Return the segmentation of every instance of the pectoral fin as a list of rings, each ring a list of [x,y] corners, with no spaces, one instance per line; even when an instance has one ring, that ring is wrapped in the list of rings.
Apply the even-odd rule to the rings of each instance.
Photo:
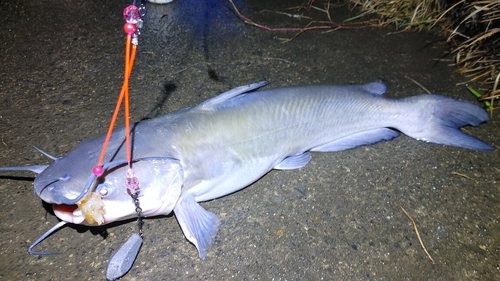
[[[197,247],[201,260],[205,257],[207,252],[211,245],[218,231],[219,221],[218,217],[214,214],[202,208],[195,200],[192,194],[181,196],[174,209],[175,215],[181,227],[186,238]]]

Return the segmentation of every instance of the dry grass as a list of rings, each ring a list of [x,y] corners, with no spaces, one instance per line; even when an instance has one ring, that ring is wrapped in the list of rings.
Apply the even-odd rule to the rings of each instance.
[[[228,0],[232,6],[236,14],[246,23],[265,30],[279,32],[297,32],[292,38],[281,38],[284,43],[290,42],[292,40],[300,34],[307,31],[316,30],[324,30],[324,32],[329,32],[344,29],[352,29],[372,27],[375,24],[371,21],[357,22],[341,23],[337,23],[333,21],[330,15],[330,11],[331,5],[330,0],[326,1],[325,7],[321,8],[313,5],[316,0],[310,0],[304,5],[289,8],[288,11],[296,11],[299,13],[294,13],[266,10],[262,10],[261,12],[271,13],[292,18],[299,20],[306,19],[310,21],[307,25],[300,27],[274,27],[265,25],[254,21],[241,13],[238,8],[234,3],[233,0]],[[315,20],[311,17],[304,15],[303,11],[307,12],[311,10],[316,10],[325,13],[328,20]]]
[[[487,0],[479,1],[461,1],[457,2],[457,6],[462,5],[464,13],[461,20],[445,29],[448,34],[447,39],[454,47],[453,51],[455,62],[458,67],[460,73],[470,79],[465,83],[476,81],[484,83],[493,86],[479,99],[489,101],[491,111],[500,107],[500,90],[498,87],[500,76],[500,1]],[[444,11],[443,16],[450,12]]]
[[[495,0],[392,0],[350,0],[350,2],[362,9],[363,15],[375,13],[382,17],[382,24],[393,24],[402,30],[410,29],[415,30],[432,29],[442,33],[451,45],[454,60],[459,72],[469,79],[464,83],[479,82],[487,86],[480,100],[488,101],[490,111],[500,108],[500,90],[498,86],[500,77],[500,1]]]
[[[382,22],[387,25],[390,24],[394,24],[398,29],[402,28],[407,29],[416,29],[420,30],[433,24],[439,16],[441,12],[441,8],[440,0],[394,0],[390,1],[384,0],[350,0],[350,2],[362,9],[364,14],[370,14],[375,13],[382,17]],[[447,20],[445,19],[439,19],[441,22]]]

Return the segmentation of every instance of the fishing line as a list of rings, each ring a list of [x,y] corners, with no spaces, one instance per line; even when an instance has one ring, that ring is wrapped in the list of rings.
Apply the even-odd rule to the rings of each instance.
[[[138,218],[138,230],[139,234],[133,234],[118,250],[109,260],[106,276],[107,280],[114,280],[119,278],[128,272],[133,264],[137,256],[143,241],[142,222],[142,210],[139,203],[139,181],[135,176],[132,167],[132,148],[131,144],[129,86],[129,80],[135,59],[138,42],[138,38],[143,24],[142,18],[145,14],[145,6],[141,3],[139,9],[136,5],[137,0],[133,0],[132,4],[124,9],[123,15],[126,22],[123,29],[126,34],[125,57],[124,75],[123,84],[115,108],[103,145],[97,165],[92,169],[92,173],[84,189],[78,197],[70,201],[80,200],[91,188],[96,178],[100,177],[106,170],[110,166],[115,165],[115,163],[109,163],[103,165],[106,152],[116,121],[122,102],[124,103],[126,151],[126,159],[128,166],[125,183],[127,190],[133,201]],[[43,235],[40,239],[44,239]]]
[[[130,124],[129,82],[129,80],[135,59],[138,42],[138,38],[143,24],[142,18],[145,14],[145,8],[142,4],[140,8],[136,7],[134,0],[134,4],[129,6],[124,9],[123,14],[125,20],[124,31],[127,34],[125,47],[125,56],[124,79],[121,91],[116,104],[115,108],[101,152],[97,165],[93,168],[92,172],[97,176],[101,176],[104,172],[103,163],[105,155],[116,121],[122,102],[124,102],[125,120],[126,155],[128,163],[131,169],[131,157]]]

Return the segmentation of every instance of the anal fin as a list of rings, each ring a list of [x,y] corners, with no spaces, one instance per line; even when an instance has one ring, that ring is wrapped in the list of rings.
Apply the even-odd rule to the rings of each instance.
[[[304,152],[304,153],[297,155],[287,157],[275,166],[274,169],[283,170],[289,170],[301,168],[308,164],[312,158],[311,154],[308,152]]]
[[[214,214],[206,210],[197,203],[192,194],[187,194],[181,197],[174,208],[174,212],[177,219],[186,238],[195,245],[198,250],[200,259],[204,259],[208,250],[210,247],[218,231],[219,221],[218,217]]]
[[[330,152],[341,151],[364,145],[372,144],[383,141],[387,141],[399,136],[399,133],[391,129],[387,128],[380,128],[355,134],[348,136],[342,138],[320,146],[312,148],[311,151],[322,152]]]

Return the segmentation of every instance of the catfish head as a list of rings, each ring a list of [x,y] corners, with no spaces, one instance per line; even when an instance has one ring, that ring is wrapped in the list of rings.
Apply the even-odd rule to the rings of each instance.
[[[13,171],[26,170],[38,173],[34,182],[35,193],[46,203],[52,204],[55,215],[64,222],[87,225],[100,225],[131,218],[137,216],[136,207],[126,187],[127,172],[130,168],[127,162],[122,160],[107,162],[103,167],[105,172],[100,176],[95,176],[92,172],[92,163],[95,163],[91,155],[82,155],[82,150],[77,148],[65,156],[58,158],[53,157],[40,150],[38,150],[54,160],[52,164],[36,166],[0,168],[0,171]],[[139,193],[138,200],[144,217],[169,214],[175,206],[180,195],[183,182],[183,170],[179,160],[167,157],[147,157],[133,160],[132,165],[134,175],[139,182]]]
[[[55,215],[64,221],[76,224],[95,225],[101,225],[130,218],[137,217],[136,206],[126,186],[127,174],[130,168],[128,163],[110,163],[104,173],[99,178],[91,174],[85,182],[81,181],[77,183],[70,179],[52,183],[48,188],[60,189],[60,186],[76,184],[84,188],[79,196],[66,202],[73,203],[76,199],[80,199],[74,205],[53,203],[53,208]],[[145,217],[159,215],[167,215],[173,210],[181,192],[183,177],[181,165],[178,160],[169,158],[146,158],[134,161],[132,165],[135,176],[139,183],[139,192],[138,201],[142,210],[141,215]]]

